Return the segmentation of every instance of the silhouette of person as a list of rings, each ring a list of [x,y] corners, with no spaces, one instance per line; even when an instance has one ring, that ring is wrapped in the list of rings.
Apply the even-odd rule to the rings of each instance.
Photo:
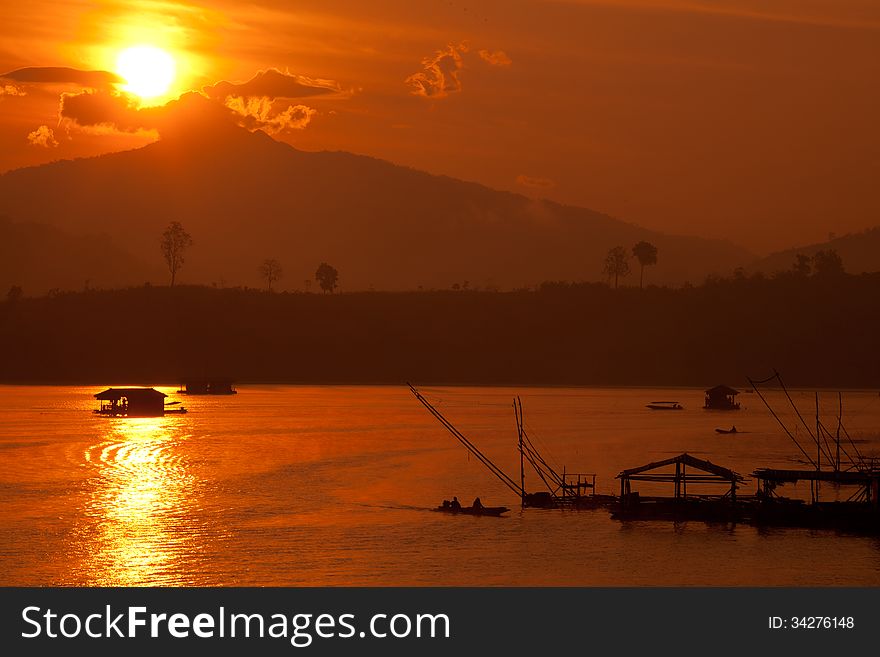
[[[734,424],[731,429],[730,432],[733,433],[737,433],[737,429]]]
[[[484,507],[483,506],[479,497],[476,497],[472,505],[473,509],[481,509]]]
[[[451,506],[454,511],[458,511],[462,508],[460,503],[457,497],[453,497],[452,501]]]

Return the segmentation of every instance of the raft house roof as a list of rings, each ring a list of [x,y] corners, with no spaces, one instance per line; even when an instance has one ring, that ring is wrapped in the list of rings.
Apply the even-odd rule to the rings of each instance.
[[[117,401],[122,398],[142,400],[164,398],[168,396],[164,393],[158,391],[153,388],[143,387],[128,387],[114,388],[112,387],[94,395],[95,399],[107,401]]]
[[[710,482],[714,481],[737,482],[744,482],[744,477],[732,470],[692,456],[686,452],[668,459],[621,471],[615,478],[622,479],[629,479],[647,481],[676,481],[676,475],[671,473],[643,474],[647,472],[661,468],[668,465],[678,464],[685,465],[697,470],[707,473],[707,475],[686,475],[690,481],[699,481]]]
[[[720,395],[731,396],[739,394],[739,391],[728,386],[723,384],[712,387],[706,390],[705,393],[709,395]]]

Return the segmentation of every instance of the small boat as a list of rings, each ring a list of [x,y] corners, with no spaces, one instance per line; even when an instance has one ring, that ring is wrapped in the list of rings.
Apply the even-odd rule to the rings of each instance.
[[[435,508],[434,511],[456,515],[489,516],[497,517],[510,510],[506,507],[462,507],[457,509],[450,506],[444,506],[442,505]]]
[[[729,429],[715,428],[715,432],[719,434],[734,434],[738,433],[738,429],[734,426]]]
[[[186,408],[181,406],[170,408],[166,407],[164,413],[165,415],[172,414],[185,414],[188,412]]]
[[[646,407],[652,410],[683,410],[683,406],[679,402],[675,401],[655,401],[646,405]]]

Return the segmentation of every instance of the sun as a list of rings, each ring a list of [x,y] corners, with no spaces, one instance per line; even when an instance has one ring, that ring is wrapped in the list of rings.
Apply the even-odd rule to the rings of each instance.
[[[126,49],[119,53],[116,64],[116,73],[126,81],[123,89],[143,99],[150,99],[165,95],[173,83],[176,73],[176,66],[174,58],[166,51],[151,45],[138,45]]]

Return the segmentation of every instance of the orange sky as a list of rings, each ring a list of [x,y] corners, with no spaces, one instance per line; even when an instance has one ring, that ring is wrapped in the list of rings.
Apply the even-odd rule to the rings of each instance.
[[[253,124],[302,149],[352,151],[505,189],[589,207],[653,229],[729,239],[761,252],[880,224],[880,199],[875,191],[880,170],[880,2],[869,0],[324,0],[187,3],[163,0],[93,2],[34,0],[25,4],[4,2],[0,34],[0,74],[27,66],[64,66],[85,70],[111,70],[118,50],[141,42],[167,48],[178,59],[177,93],[226,81],[241,83],[272,67],[322,89],[263,103],[257,94],[237,101]],[[0,81],[0,171],[48,161],[140,146],[155,138],[152,132],[122,132],[115,126],[86,129],[59,118],[59,95],[80,93],[83,85]]]

